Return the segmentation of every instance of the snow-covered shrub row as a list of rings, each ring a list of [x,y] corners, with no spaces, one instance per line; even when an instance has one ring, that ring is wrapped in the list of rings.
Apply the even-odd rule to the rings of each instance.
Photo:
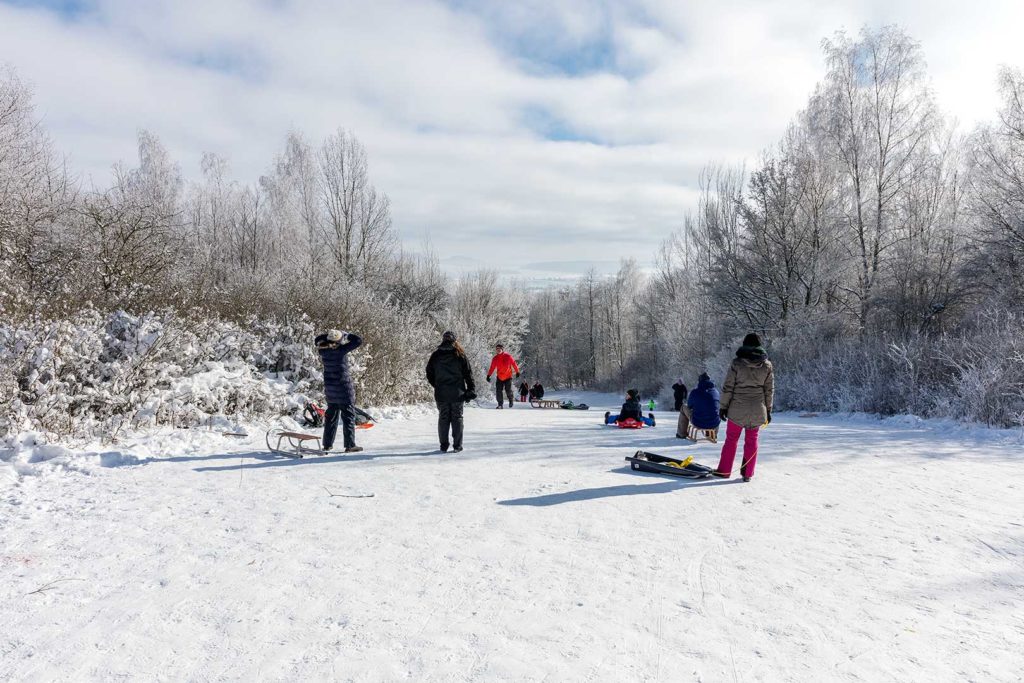
[[[191,318],[167,312],[134,316],[124,312],[107,314],[87,309],[66,319],[53,321],[31,320],[0,325],[0,384],[4,389],[0,402],[3,432],[37,429],[63,436],[83,436],[99,431],[112,434],[123,428],[141,424],[169,424],[191,427],[216,414],[256,418],[292,413],[301,407],[304,396],[316,394],[321,375],[311,344],[313,329],[308,320],[290,324],[253,320],[244,326],[228,321]]]

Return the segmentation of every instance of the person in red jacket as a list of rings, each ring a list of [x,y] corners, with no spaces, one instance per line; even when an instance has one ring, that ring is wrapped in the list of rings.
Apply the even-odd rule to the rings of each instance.
[[[520,371],[516,362],[510,354],[504,352],[503,344],[499,343],[496,346],[496,354],[492,359],[486,378],[487,382],[491,382],[491,376],[496,373],[497,377],[496,388],[497,409],[503,409],[504,398],[506,395],[510,409],[514,406],[512,384],[513,373],[515,378],[520,378]]]

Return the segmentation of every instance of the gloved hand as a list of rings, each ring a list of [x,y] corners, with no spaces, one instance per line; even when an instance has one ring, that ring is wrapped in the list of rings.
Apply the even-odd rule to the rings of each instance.
[[[520,378],[520,373],[517,372],[515,375],[516,380],[517,379]]]
[[[486,376],[486,380],[489,384],[491,381],[491,376],[489,375]]]
[[[772,420],[772,414],[770,410],[768,411],[767,412],[767,419],[766,424],[770,424]]]
[[[727,420],[727,416],[728,412],[727,408],[721,408],[719,411],[719,415],[721,420],[723,421]]]
[[[466,391],[462,396],[462,401],[467,403],[473,400],[477,397],[476,393],[472,391]]]

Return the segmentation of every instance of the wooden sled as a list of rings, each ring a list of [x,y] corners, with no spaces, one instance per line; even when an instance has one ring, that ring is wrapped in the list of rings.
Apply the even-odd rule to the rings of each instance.
[[[717,443],[717,429],[700,429],[694,426],[691,421],[688,426],[687,434],[687,438],[695,443],[701,441],[707,441],[713,444]]]
[[[561,401],[556,399],[532,399],[530,403],[532,407],[549,409],[550,408],[561,408]]]
[[[266,445],[271,452],[294,458],[301,459],[305,455],[324,455],[320,437],[313,435],[290,431],[280,428],[272,428],[266,432]],[[307,447],[308,442],[315,442],[316,448]]]

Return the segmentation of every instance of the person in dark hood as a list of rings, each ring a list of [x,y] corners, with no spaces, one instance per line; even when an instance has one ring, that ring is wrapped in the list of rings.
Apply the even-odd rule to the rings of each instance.
[[[679,412],[687,399],[687,388],[681,377],[672,385],[674,404],[674,411]]]
[[[655,419],[652,412],[648,417],[643,417],[642,406],[640,402],[638,389],[629,389],[626,394],[626,400],[622,406],[619,414],[614,415],[609,412],[605,412],[605,424],[614,424],[627,419],[632,419],[639,422],[642,422],[648,426],[655,426]]]
[[[689,394],[686,404],[681,407],[676,436],[680,438],[688,438],[689,425],[692,423],[695,428],[702,430],[717,430],[720,424],[720,394],[710,376],[705,372],[698,377],[698,385]]]
[[[520,384],[519,389],[520,402],[527,402],[527,397],[530,391],[529,383],[525,381]]]
[[[751,333],[746,335],[730,366],[722,389],[719,414],[722,420],[727,420],[726,439],[722,449],[718,469],[712,473],[717,477],[728,478],[731,474],[740,434],[744,433],[743,460],[741,464],[741,474],[744,481],[749,481],[753,476],[758,449],[758,436],[760,427],[770,424],[774,393],[773,366],[757,334]]]
[[[344,448],[346,453],[359,452],[363,449],[355,444],[355,394],[347,355],[362,344],[362,339],[354,333],[331,329],[317,336],[314,342],[324,367],[324,385],[327,402],[322,443],[323,450],[330,451],[333,447],[337,430],[339,414],[342,422]]]
[[[542,400],[544,396],[544,388],[538,380],[530,389],[530,400]]]
[[[450,445],[454,452],[461,452],[463,448],[463,404],[476,398],[475,385],[467,356],[453,332],[447,331],[442,334],[442,342],[431,355],[426,367],[426,376],[429,383],[434,389],[434,397],[439,411],[438,422],[438,434],[441,452],[447,452]]]

